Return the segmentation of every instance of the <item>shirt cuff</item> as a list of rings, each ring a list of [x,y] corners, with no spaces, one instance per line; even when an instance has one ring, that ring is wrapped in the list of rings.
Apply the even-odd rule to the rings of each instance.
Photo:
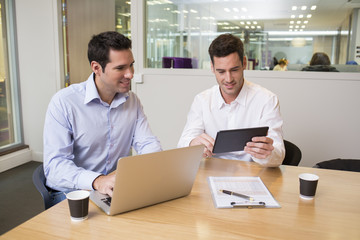
[[[99,176],[103,174],[91,171],[85,170],[84,170],[79,176],[77,185],[77,189],[88,190],[94,190],[92,185],[94,180]]]

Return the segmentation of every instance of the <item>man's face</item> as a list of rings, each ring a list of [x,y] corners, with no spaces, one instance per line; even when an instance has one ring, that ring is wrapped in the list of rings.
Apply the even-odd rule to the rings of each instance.
[[[222,96],[227,104],[236,99],[242,87],[244,80],[243,72],[246,66],[246,60],[245,56],[242,63],[239,58],[238,53],[234,52],[224,57],[214,57],[214,63],[210,66],[213,72],[219,85]]]
[[[134,71],[134,60],[132,52],[130,49],[124,50],[113,50],[111,49],[109,53],[109,61],[106,66],[104,72],[100,71],[96,73],[99,75],[99,81],[97,81],[97,87],[108,93],[112,94],[121,93],[127,93],[130,89],[130,84],[133,77]]]

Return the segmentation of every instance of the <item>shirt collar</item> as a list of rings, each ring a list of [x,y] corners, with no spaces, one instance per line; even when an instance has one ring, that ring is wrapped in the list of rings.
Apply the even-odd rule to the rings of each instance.
[[[245,106],[246,106],[246,99],[248,91],[248,87],[247,82],[244,78],[244,83],[242,87],[240,92],[237,97],[234,101],[235,102],[238,104]],[[222,96],[221,93],[220,88],[217,84],[217,86],[215,90],[215,94],[214,103],[217,108],[220,109],[226,105],[225,101]]]
[[[92,73],[86,82],[86,92],[84,102],[84,104],[87,104],[95,99],[99,99],[99,102],[103,102],[102,101],[97,90],[95,83],[95,77],[94,73]],[[128,91],[127,93],[120,93],[116,94],[110,106],[114,108],[117,107],[128,99],[129,95]]]

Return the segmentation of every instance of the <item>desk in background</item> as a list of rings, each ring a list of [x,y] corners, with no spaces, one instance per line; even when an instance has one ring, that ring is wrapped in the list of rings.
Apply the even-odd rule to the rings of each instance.
[[[104,213],[91,202],[88,220],[76,223],[70,220],[68,205],[66,201],[60,203],[1,236],[0,239],[145,239],[302,239],[360,239],[360,173],[310,168],[287,166],[282,166],[278,168],[263,168],[255,163],[218,159],[210,159],[202,161],[192,192],[189,196],[111,217]],[[207,176],[259,176],[282,207],[279,209],[215,209],[207,181]],[[316,173],[320,178],[315,199],[310,201],[299,198],[299,184],[298,175],[304,172]]]

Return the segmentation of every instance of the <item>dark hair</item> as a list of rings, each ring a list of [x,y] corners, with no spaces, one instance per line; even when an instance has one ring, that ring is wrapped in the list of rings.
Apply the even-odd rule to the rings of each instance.
[[[310,65],[331,65],[330,60],[327,54],[323,52],[316,52],[318,53],[314,53],[310,62]]]
[[[232,53],[237,52],[239,56],[241,63],[243,63],[244,53],[244,49],[242,41],[237,37],[231,34],[221,34],[223,35],[219,35],[216,39],[214,39],[210,46],[208,50],[212,62],[214,65],[214,56],[217,57],[224,57],[229,55]]]
[[[106,64],[110,61],[109,56],[110,49],[117,50],[124,50],[131,49],[131,40],[119,33],[114,31],[107,31],[109,32],[104,32],[97,35],[94,35],[88,44],[88,58],[90,65],[92,61],[98,62],[101,66],[104,73]]]
[[[279,60],[278,64],[281,65],[287,65],[287,60],[284,58],[283,58]]]

